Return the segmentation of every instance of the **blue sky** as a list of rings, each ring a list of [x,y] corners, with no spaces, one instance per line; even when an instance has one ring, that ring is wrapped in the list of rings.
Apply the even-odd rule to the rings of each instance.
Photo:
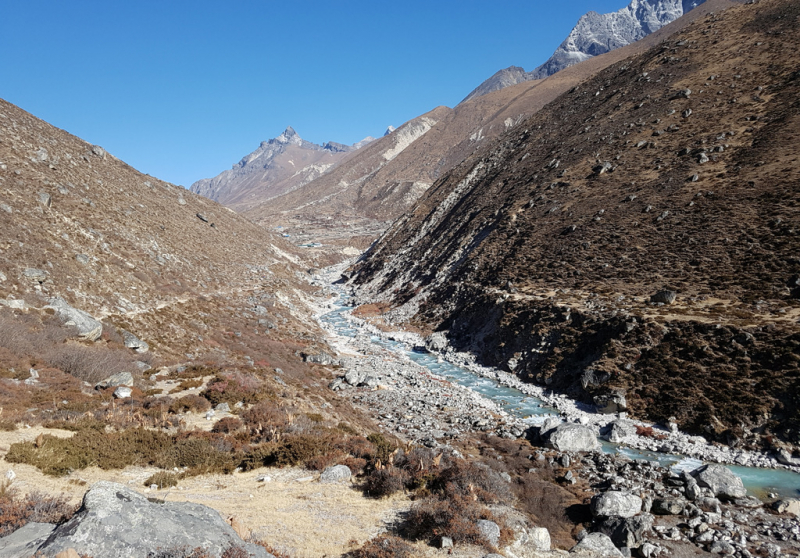
[[[627,0],[521,1],[326,1],[293,2],[145,0],[70,0],[7,0],[0,11],[0,96],[45,120],[104,148],[143,172],[187,187],[195,180],[216,175],[290,124],[307,141],[353,143],[368,135],[379,136],[389,124],[397,126],[439,105],[454,106],[482,81],[501,68],[516,64],[529,70],[545,61],[585,11],[611,12],[625,6]]]

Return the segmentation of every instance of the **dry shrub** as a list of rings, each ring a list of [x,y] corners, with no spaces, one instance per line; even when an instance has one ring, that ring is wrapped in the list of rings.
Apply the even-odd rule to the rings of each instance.
[[[170,390],[169,394],[177,393],[182,391],[199,387],[203,385],[203,380],[200,378],[195,378],[191,379],[186,379],[180,382],[180,384]]]
[[[399,445],[396,441],[389,440],[380,433],[371,433],[366,439],[373,444],[375,448],[374,458],[379,460],[383,463],[387,463],[389,460],[392,454]]]
[[[279,467],[302,465],[313,458],[317,457],[326,453],[330,448],[329,442],[323,438],[310,435],[294,435],[288,437],[277,446],[273,454],[274,464]]]
[[[254,375],[237,371],[219,373],[211,380],[202,394],[215,406],[221,403],[227,403],[231,406],[240,401],[249,404],[254,404],[272,395],[263,390],[263,382]]]
[[[0,431],[12,431],[16,430],[17,426],[15,422],[7,420],[0,420]]]
[[[171,413],[200,412],[204,412],[210,409],[211,405],[207,399],[198,395],[188,394],[172,402],[169,409]]]
[[[20,442],[11,445],[5,459],[12,463],[26,463],[37,467],[45,473],[58,477],[94,464],[103,469],[120,469],[129,465],[154,466],[165,469],[187,466],[189,475],[211,472],[229,473],[235,468],[233,454],[215,449],[209,440],[196,437],[191,433],[185,436],[171,436],[164,433],[136,427],[122,432],[100,433],[90,430],[79,431],[72,438],[58,438],[47,435],[43,436],[38,444],[34,442]]]
[[[143,485],[149,487],[152,485],[157,485],[159,489],[178,485],[179,478],[177,474],[161,471],[152,475],[144,481]]]
[[[382,535],[366,542],[361,548],[355,549],[348,552],[344,555],[347,558],[411,558],[415,555],[413,547],[398,537]]]
[[[497,473],[480,463],[468,462],[462,459],[453,459],[429,482],[428,487],[431,491],[440,493],[446,498],[457,495],[468,497],[485,504],[508,503],[513,501],[514,497],[509,484]]]
[[[647,437],[652,438],[657,440],[661,440],[666,439],[666,435],[655,432],[653,428],[649,426],[645,427],[646,426],[636,425],[636,434],[643,437]]]
[[[392,467],[387,468],[373,469],[366,477],[363,486],[364,494],[377,498],[389,496],[404,489],[409,481],[410,477],[409,473],[403,469]]]
[[[233,433],[239,430],[243,427],[243,423],[240,419],[233,417],[224,417],[214,424],[211,431],[215,433],[222,433],[224,434]]]
[[[77,510],[77,506],[70,506],[63,496],[49,496],[34,492],[21,497],[17,491],[6,482],[0,484],[0,537],[6,536],[29,522],[61,523],[69,519]]]
[[[482,536],[477,526],[477,520],[486,519],[501,524],[486,508],[470,497],[455,494],[446,499],[434,496],[428,497],[414,504],[408,514],[401,528],[401,534],[410,539],[432,541],[443,536],[452,538],[454,542],[481,545],[485,546],[487,542]]]
[[[50,365],[63,371],[81,380],[94,384],[113,374],[125,371],[137,374],[138,369],[135,364],[136,358],[126,349],[114,349],[100,345],[96,346],[89,346],[71,342],[67,342],[50,347],[42,353],[42,359]]]
[[[354,436],[348,438],[345,442],[343,449],[345,452],[356,458],[361,458],[368,459],[375,455],[376,451],[376,447],[369,441],[365,438],[360,436]]]
[[[248,471],[269,465],[274,462],[273,456],[277,443],[267,443],[252,447],[246,452],[239,465],[243,471]]]
[[[367,461],[365,459],[356,457],[348,457],[342,460],[341,459],[341,464],[345,465],[351,470],[354,475],[358,475],[362,473],[367,465]]]

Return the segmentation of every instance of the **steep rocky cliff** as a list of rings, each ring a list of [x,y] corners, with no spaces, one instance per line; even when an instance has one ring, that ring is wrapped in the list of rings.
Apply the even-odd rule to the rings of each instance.
[[[506,367],[528,381],[544,383],[589,401],[611,394],[623,395],[631,412],[662,421],[675,420],[683,428],[734,444],[771,444],[777,437],[796,444],[800,425],[800,346],[798,280],[800,276],[797,149],[800,126],[800,74],[788,53],[799,47],[797,4],[773,0],[706,15],[669,40],[633,58],[614,64],[560,97],[437,181],[409,214],[398,220],[356,267],[362,301],[388,301],[393,307],[388,316],[428,330],[444,330],[453,345],[474,352],[485,363]]]

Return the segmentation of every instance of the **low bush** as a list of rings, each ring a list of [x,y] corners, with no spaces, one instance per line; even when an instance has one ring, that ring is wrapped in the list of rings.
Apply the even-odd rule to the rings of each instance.
[[[393,467],[388,468],[374,469],[365,477],[363,488],[365,494],[377,498],[389,496],[404,489],[409,482],[410,476],[406,470]]]
[[[198,395],[190,394],[174,400],[170,405],[169,409],[171,413],[200,412],[204,412],[210,409],[211,405],[207,399]]]
[[[362,547],[350,551],[343,555],[346,558],[412,558],[415,554],[413,547],[403,540],[397,537],[383,535],[366,542]]]
[[[159,489],[166,488],[178,485],[179,478],[178,475],[168,472],[162,471],[154,474],[144,481],[143,485],[149,487],[153,485],[157,485]]]
[[[424,540],[432,542],[438,538],[444,536],[452,538],[454,542],[465,543],[487,546],[487,542],[482,536],[477,526],[477,520],[484,519],[494,521],[501,524],[486,508],[471,497],[455,494],[448,498],[443,498],[436,496],[430,496],[414,504],[408,514],[400,530],[402,535],[412,540]]]
[[[296,435],[292,436],[287,436],[286,439],[277,446],[272,456],[274,465],[280,467],[302,465],[311,459],[327,453],[330,448],[330,444],[324,438],[308,435]]]
[[[224,417],[214,424],[211,431],[215,433],[222,433],[224,434],[233,433],[239,430],[243,427],[243,422],[239,419],[235,417]]]
[[[264,389],[263,383],[256,375],[236,371],[219,373],[211,380],[202,394],[213,406],[223,403],[227,403],[231,406],[238,402],[242,402],[246,404],[254,404],[272,395]]]
[[[70,506],[63,496],[46,496],[37,492],[33,492],[21,497],[18,492],[6,482],[0,485],[0,537],[3,537],[20,528],[29,522],[61,523],[69,519],[77,510],[77,506]]]

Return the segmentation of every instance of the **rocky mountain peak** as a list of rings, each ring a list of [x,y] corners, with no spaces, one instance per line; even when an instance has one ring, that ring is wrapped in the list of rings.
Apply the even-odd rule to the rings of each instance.
[[[389,125],[386,130],[384,134],[384,136],[388,136],[389,135],[393,132],[395,131],[395,127],[391,125]]]
[[[706,0],[631,0],[629,5],[615,12],[604,14],[591,11],[583,15],[567,37],[546,62],[530,72],[525,72],[523,68],[514,66],[498,71],[469,94],[464,101],[525,81],[545,78],[563,69],[593,57],[632,43],[656,31],[704,2]]]
[[[286,144],[302,145],[303,141],[297,132],[290,126],[288,126],[281,135],[274,139],[277,143]]]

